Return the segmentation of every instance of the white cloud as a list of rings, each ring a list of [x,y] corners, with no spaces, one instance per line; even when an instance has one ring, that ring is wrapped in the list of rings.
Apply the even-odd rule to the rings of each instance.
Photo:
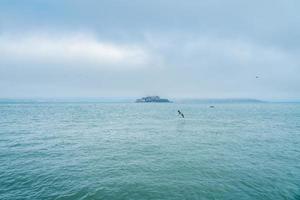
[[[0,35],[0,53],[3,61],[7,63],[39,64],[50,63],[65,65],[80,66],[88,66],[97,67],[101,69],[133,69],[145,67],[150,60],[150,56],[144,48],[136,45],[117,44],[99,40],[97,38],[87,34],[65,34],[58,36],[59,35],[41,34],[10,35],[4,34],[6,35]]]
[[[299,80],[299,61],[297,52],[293,52],[288,50],[248,40],[201,35],[177,34],[171,35],[167,34],[145,35],[144,40],[132,41],[125,43],[104,41],[95,36],[88,34],[52,34],[0,35],[0,88],[11,88],[16,85],[15,91],[25,91],[26,87],[31,88],[31,93],[36,92],[32,85],[38,89],[37,93],[44,94],[43,87],[53,88],[54,93],[59,90],[63,97],[66,90],[71,96],[71,89],[64,88],[74,87],[74,96],[83,91],[93,90],[90,95],[107,94],[120,94],[120,92],[136,94],[168,94],[172,96],[215,97],[276,97],[272,94],[292,95],[299,92],[298,86]],[[257,74],[260,79],[254,79]]]
[[[187,53],[199,52],[203,55],[210,55],[216,58],[223,58],[229,60],[235,61],[237,63],[245,63],[252,62],[256,60],[264,61],[276,62],[281,59],[288,59],[289,55],[288,53],[280,49],[270,46],[266,46],[256,43],[248,41],[237,39],[218,38],[208,37],[200,37],[192,41],[188,42],[185,46],[185,49],[189,52]]]

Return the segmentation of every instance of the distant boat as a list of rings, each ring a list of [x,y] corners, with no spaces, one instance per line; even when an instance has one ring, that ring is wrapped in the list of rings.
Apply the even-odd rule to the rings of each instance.
[[[138,103],[153,103],[151,102],[156,103],[170,103],[172,102],[167,99],[163,99],[158,96],[146,96],[148,97],[144,97],[136,100],[135,102]]]
[[[215,108],[215,106],[210,106],[210,108]]]

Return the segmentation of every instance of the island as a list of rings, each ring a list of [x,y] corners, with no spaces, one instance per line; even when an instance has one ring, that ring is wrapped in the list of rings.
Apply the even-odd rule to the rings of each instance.
[[[144,97],[136,100],[135,102],[138,103],[170,103],[172,102],[167,99],[163,99],[158,96],[146,96],[148,97]]]

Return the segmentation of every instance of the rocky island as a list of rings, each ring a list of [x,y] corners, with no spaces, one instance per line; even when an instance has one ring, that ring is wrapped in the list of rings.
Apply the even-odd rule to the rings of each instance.
[[[158,96],[146,96],[148,97],[144,97],[136,100],[135,102],[138,103],[170,103],[172,102],[167,99],[162,99]]]

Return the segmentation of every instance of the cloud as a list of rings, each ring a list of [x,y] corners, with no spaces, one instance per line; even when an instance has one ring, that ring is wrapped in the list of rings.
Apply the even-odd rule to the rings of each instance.
[[[263,2],[257,0],[251,1],[222,0],[204,1],[192,0],[187,3],[181,0],[175,3],[171,0],[135,1],[60,1],[46,0],[42,2],[29,0],[10,3],[0,0],[0,96],[45,95],[79,95],[87,91],[92,95],[119,95],[120,93],[137,95],[144,94],[167,94],[172,96],[217,97],[276,97],[280,98],[299,97],[300,91],[300,44],[298,39],[300,31],[298,27],[300,2],[295,0],[277,1],[267,0]],[[260,79],[254,79],[258,75]]]
[[[243,38],[220,37],[210,36],[203,34],[181,34],[183,33],[175,35],[154,35],[148,34],[146,38],[151,47],[160,54],[164,56],[164,61],[167,63],[187,68],[199,68],[222,69],[224,74],[229,68],[235,68],[236,71],[253,70],[261,71],[259,70],[271,69],[275,70],[275,68],[285,64],[285,67],[288,63],[290,67],[294,67],[299,64],[298,54],[300,53],[275,46],[259,43],[255,41]]]
[[[114,69],[112,70],[136,69],[146,67],[150,59],[150,55],[143,47],[136,45],[118,44],[107,41],[102,41],[89,34],[76,33],[74,34],[26,34],[22,35],[20,34],[11,34],[13,35],[4,34],[0,35],[0,52],[3,62],[11,64],[18,64],[22,63],[24,65],[29,64],[52,64],[77,66],[92,67],[100,69]]]
[[[187,34],[158,36],[159,34],[153,35],[147,34],[148,40],[160,55],[164,55],[164,61],[169,67],[169,71],[166,71],[160,75],[165,82],[177,86],[167,90],[168,91],[172,90],[176,96],[184,94],[185,96],[220,97],[255,97],[260,98],[264,97],[269,98],[282,95],[285,93],[293,94],[299,91],[298,84],[300,80],[298,74],[300,73],[299,63],[300,65],[299,56],[297,52],[271,45],[261,43],[248,39],[242,38],[218,37],[202,34]],[[257,75],[261,79],[254,79]],[[168,75],[163,78],[163,74]],[[161,82],[160,85],[166,85]]]
[[[99,33],[95,32],[93,34],[68,32],[63,31],[52,33],[48,31],[41,33],[34,32],[25,34],[0,35],[0,88],[12,88],[12,94],[7,90],[5,96],[22,95],[26,91],[26,95],[32,93],[43,96],[55,95],[60,96],[70,95],[76,96],[88,92],[85,96],[132,94],[132,95],[157,94],[182,97],[243,97],[272,98],[278,96],[290,97],[299,91],[298,85],[299,81],[299,61],[297,52],[271,45],[264,44],[243,38],[222,37],[204,34],[192,34],[184,32],[178,33],[160,32],[144,34],[143,38],[128,41],[103,39]],[[262,78],[256,80],[257,75]]]

